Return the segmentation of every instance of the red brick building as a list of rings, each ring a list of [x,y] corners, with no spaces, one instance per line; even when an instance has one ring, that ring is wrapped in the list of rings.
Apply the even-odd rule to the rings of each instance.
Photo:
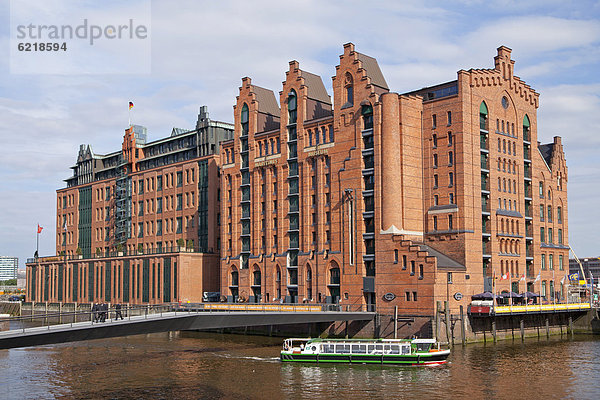
[[[391,92],[375,59],[355,51],[353,44],[346,44],[332,79],[333,100],[320,77],[301,69],[297,61],[291,61],[278,95],[244,77],[234,107],[234,125],[210,121],[202,109],[195,131],[174,130],[171,137],[146,144],[143,127],[127,129],[121,151],[99,157],[83,145],[67,187],[57,191],[57,253],[66,252],[67,263],[61,255],[28,263],[28,301],[103,301],[141,303],[200,300],[204,291],[220,291],[227,301],[337,303],[356,309],[370,307],[387,314],[397,306],[400,314],[432,316],[437,301],[448,301],[452,311],[469,304],[471,295],[487,290],[542,293],[548,299],[563,293],[559,283],[568,270],[567,170],[560,137],[548,145],[537,142],[537,113],[539,94],[516,76],[510,48],[500,47],[491,69],[458,70],[456,80],[402,94]]]
[[[432,315],[436,300],[448,300],[452,309],[470,303],[470,295],[486,290],[536,291],[550,297],[561,290],[555,282],[562,278],[568,254],[566,167],[560,138],[545,146],[537,142],[537,111],[539,94],[513,74],[514,62],[507,47],[500,47],[492,69],[459,70],[456,80],[405,94],[391,93],[375,59],[355,51],[353,44],[346,44],[333,78],[333,105],[320,77],[300,69],[298,62],[291,61],[276,103],[275,94],[244,77],[234,109],[235,135],[222,146],[221,209],[223,246],[221,252],[221,291],[231,301],[270,302],[274,301],[340,303],[357,307],[375,305],[384,312],[397,305],[401,313]]]
[[[219,243],[218,211],[219,143],[232,137],[232,125],[208,119],[207,107],[201,107],[195,130],[174,129],[169,137],[147,143],[145,127],[134,125],[126,130],[121,151],[103,155],[94,154],[90,146],[82,145],[71,177],[66,179],[67,187],[57,190],[56,235],[57,256],[27,260],[27,301],[69,302],[158,303],[176,301],[201,301],[203,291],[219,291]]]

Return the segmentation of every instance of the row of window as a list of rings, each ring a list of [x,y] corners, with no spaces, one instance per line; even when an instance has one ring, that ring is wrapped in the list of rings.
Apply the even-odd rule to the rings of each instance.
[[[504,198],[498,198],[498,208],[502,210],[506,210],[519,211],[518,204],[517,200],[508,199]]]
[[[548,270],[553,270],[555,269],[554,262],[554,254],[549,253],[551,254],[542,253],[541,256],[541,269],[543,270],[550,269]],[[564,271],[563,256],[561,253],[559,256],[558,254],[558,268],[560,271]],[[548,262],[546,265],[546,258],[547,257]]]
[[[520,242],[519,240],[511,239],[507,239],[501,238],[499,241],[499,253],[504,254],[512,254],[512,255],[516,254],[520,254]]]
[[[546,207],[547,215],[547,222],[552,222],[553,220],[553,214],[552,207],[553,206],[549,205]],[[540,221],[544,222],[546,218],[545,217],[545,206],[541,203],[539,213],[540,217]],[[556,210],[557,214],[557,222],[562,225],[562,209],[559,205]]]
[[[451,111],[447,111],[446,114],[446,126],[451,126],[452,124],[452,113]],[[438,121],[437,114],[432,114],[432,129],[436,129],[438,125]]]
[[[517,155],[516,148],[516,142],[507,141],[506,139],[502,139],[498,138],[498,150],[499,154],[501,152],[505,154],[512,155]]]
[[[505,178],[498,177],[498,191],[500,191],[517,194],[517,187],[516,180],[511,180],[509,177],[508,181],[508,185],[507,183],[507,179]]]
[[[505,159],[501,159],[500,156],[497,161],[497,170],[500,171],[514,174],[516,175],[518,171],[518,168],[517,163],[518,162]]]
[[[451,231],[452,229],[453,231],[454,227],[453,221],[454,219],[452,214],[448,214],[446,218],[445,217],[447,223],[446,226],[447,230]],[[434,215],[432,219],[433,225],[433,231],[438,231],[438,216]]]
[[[449,151],[448,154],[447,159],[448,157],[448,166],[452,166],[454,163],[454,153],[451,151]],[[433,155],[433,168],[438,168],[438,155],[439,154],[435,153]]]
[[[504,133],[514,137],[517,138],[517,133],[515,133],[515,124],[508,121],[496,119],[496,133]]]
[[[553,228],[550,228],[540,227],[540,239],[541,243],[544,243],[553,244],[554,239],[553,234]],[[562,229],[559,228],[557,231],[557,244],[562,245],[563,243],[563,233]]]
[[[510,274],[510,277],[515,278],[520,278],[519,264],[519,260],[501,260],[500,263],[500,272],[501,276],[502,276]]]
[[[71,207],[75,205],[75,195],[73,194],[70,194],[62,196],[62,200],[61,202],[61,197],[58,197],[58,208],[62,208],[64,209],[68,207]]]
[[[453,135],[451,131],[448,131],[446,138],[447,138],[447,144],[448,146],[452,146],[453,144]],[[432,136],[432,144],[434,149],[438,147],[438,135],[434,133]]]
[[[454,183],[454,173],[452,172],[451,171],[448,175],[448,187],[453,187]],[[439,181],[438,174],[434,174],[433,177],[433,189],[437,189],[439,185]]]
[[[449,192],[451,193],[448,193],[448,204],[455,204],[455,197],[453,192]],[[437,194],[436,193],[433,197],[433,204],[434,206],[438,206],[440,204],[439,201],[439,195]]]
[[[408,257],[406,255],[402,255],[402,270],[407,270],[409,265],[408,261]],[[415,276],[417,271],[416,270],[416,263],[413,259],[410,262],[410,275]],[[418,279],[424,279],[424,268],[423,264],[419,264]],[[399,260],[399,250],[394,248],[394,264],[398,264]]]

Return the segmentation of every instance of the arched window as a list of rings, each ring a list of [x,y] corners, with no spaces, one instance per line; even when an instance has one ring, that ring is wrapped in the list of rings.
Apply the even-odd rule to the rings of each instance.
[[[525,115],[523,121],[523,139],[527,141],[530,141],[530,121],[527,115]]]
[[[288,107],[288,118],[289,116],[288,123],[291,124],[296,123],[297,119],[297,98],[295,90],[292,89],[288,94],[288,101],[287,99]]]
[[[340,269],[334,261],[333,266],[329,271],[329,282],[328,287],[330,294],[332,303],[338,303],[340,298]]]
[[[346,72],[344,85],[345,95],[345,106],[352,106],[353,104],[353,79],[351,74]]]
[[[305,273],[306,279],[306,300],[311,302],[312,298],[312,271],[310,265],[308,265],[307,264]]]
[[[483,130],[488,130],[488,110],[487,106],[485,102],[482,102],[480,106],[479,114],[480,118],[480,129]]]
[[[373,109],[371,105],[363,105],[361,109],[361,112],[363,119],[364,130],[373,128]]]
[[[237,270],[235,269],[231,271],[231,282],[230,286],[238,286],[239,284],[239,275]]]
[[[308,146],[312,146],[312,131],[310,130],[308,130]]]
[[[262,156],[263,154],[263,149],[262,142],[259,141],[258,143],[259,151],[259,156]]]
[[[259,270],[255,270],[253,273],[253,286],[261,286],[261,271]]]
[[[277,299],[281,300],[282,292],[282,279],[281,270],[279,266],[277,264],[276,269],[276,295]]]

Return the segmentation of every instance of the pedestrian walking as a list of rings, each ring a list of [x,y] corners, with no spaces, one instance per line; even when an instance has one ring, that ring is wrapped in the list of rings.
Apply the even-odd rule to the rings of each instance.
[[[124,319],[121,311],[122,307],[120,303],[117,303],[115,306],[115,319],[118,320],[120,316],[121,320],[123,320]]]
[[[105,322],[106,320],[106,315],[107,305],[104,303],[103,302],[100,306],[101,311],[100,314],[100,322]]]

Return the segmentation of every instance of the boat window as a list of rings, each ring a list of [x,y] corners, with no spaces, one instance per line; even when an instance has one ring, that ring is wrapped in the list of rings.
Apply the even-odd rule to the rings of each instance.
[[[375,349],[375,345],[368,345],[368,353],[373,353]]]
[[[334,347],[334,345],[330,344],[323,344],[322,347],[322,352],[325,353],[333,353],[335,352]]]
[[[383,345],[376,345],[376,350],[379,351],[383,351]]]
[[[402,354],[410,354],[410,345],[403,345],[402,348]]]
[[[391,345],[391,350],[390,354],[400,354],[400,346],[398,345]]]
[[[348,344],[338,344],[336,345],[335,346],[335,352],[338,353],[342,354],[346,354],[350,353],[350,345]]]
[[[417,351],[424,352],[428,351],[430,346],[430,344],[428,343],[419,343],[415,346],[417,346]]]
[[[384,352],[387,353],[385,354],[390,353],[391,347],[390,345],[385,345],[384,348]]]
[[[366,345],[352,345],[352,353],[359,354],[365,354],[366,352]]]
[[[316,351],[316,346],[312,346],[311,349],[312,351]]]

